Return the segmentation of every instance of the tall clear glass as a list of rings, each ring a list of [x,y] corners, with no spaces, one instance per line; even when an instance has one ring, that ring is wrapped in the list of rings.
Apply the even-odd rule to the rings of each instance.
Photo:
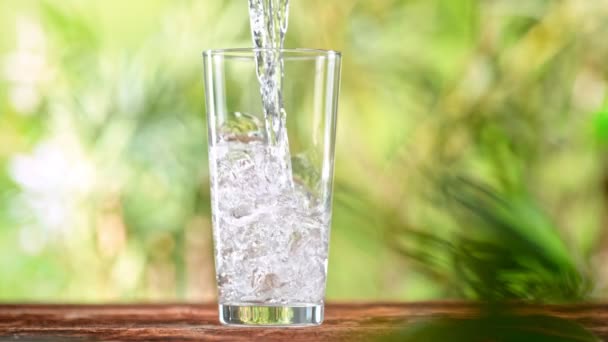
[[[205,51],[204,56],[205,85],[209,140],[209,156],[216,276],[219,293],[219,315],[221,323],[243,325],[319,325],[323,319],[324,302],[331,217],[335,135],[341,59],[339,52],[303,49],[283,50],[229,49]],[[285,111],[287,139],[279,144],[269,137],[256,70],[256,51],[279,55],[283,62],[282,98]]]

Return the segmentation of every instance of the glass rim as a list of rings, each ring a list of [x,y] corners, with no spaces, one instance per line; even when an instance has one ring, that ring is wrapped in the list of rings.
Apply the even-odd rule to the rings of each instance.
[[[203,51],[203,57],[221,56],[223,58],[231,59],[248,58],[246,59],[253,58],[255,52],[281,52],[283,59],[302,58],[306,58],[335,57],[341,57],[341,52],[334,50],[330,50],[307,48],[291,48],[285,49],[263,48],[228,48],[226,49],[208,49]]]

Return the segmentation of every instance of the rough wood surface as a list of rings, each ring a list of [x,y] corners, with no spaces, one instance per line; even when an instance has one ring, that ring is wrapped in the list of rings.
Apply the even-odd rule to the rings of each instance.
[[[417,319],[430,316],[473,317],[477,311],[475,304],[448,302],[429,302],[400,304],[392,303],[354,304],[327,304],[325,321],[322,326],[303,328],[249,328],[221,326],[218,321],[216,305],[165,304],[135,305],[0,305],[0,340],[39,341],[92,340],[131,341],[157,341],[180,340],[215,341],[340,341],[369,340],[372,335],[384,335],[403,327]],[[608,341],[608,305],[601,304],[562,306],[540,306],[526,305],[517,307],[521,315],[544,314],[573,320],[581,324],[602,338]]]

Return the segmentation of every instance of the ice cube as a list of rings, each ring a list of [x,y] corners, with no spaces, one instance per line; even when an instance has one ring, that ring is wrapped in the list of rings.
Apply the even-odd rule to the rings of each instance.
[[[304,185],[298,184],[289,185],[282,180],[291,179],[291,172],[285,169],[281,154],[274,151],[277,147],[256,141],[246,142],[237,140],[215,144],[211,150],[217,164],[216,172],[224,174],[212,176],[214,200],[218,201],[214,214],[214,232],[219,242],[217,254],[220,258],[217,271],[228,276],[229,282],[222,281],[220,285],[220,302],[244,302],[267,303],[290,302],[317,303],[323,300],[323,284],[325,280],[328,222],[325,218],[326,209],[318,206],[319,200]]]
[[[239,112],[232,112],[227,115],[223,124],[219,130],[220,141],[226,141],[224,142],[235,141],[245,143],[258,142],[262,142],[265,136],[264,125],[260,119],[251,114]]]

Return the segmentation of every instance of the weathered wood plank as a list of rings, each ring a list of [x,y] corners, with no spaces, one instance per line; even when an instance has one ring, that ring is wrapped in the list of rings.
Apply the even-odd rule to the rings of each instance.
[[[326,311],[325,323],[319,327],[297,328],[245,328],[220,326],[217,317],[216,305],[170,304],[103,305],[0,305],[0,340],[33,340],[37,341],[82,340],[158,341],[177,340],[234,341],[249,341],[253,339],[268,341],[342,341],[367,340],[373,335],[386,335],[421,317],[440,316],[459,318],[474,317],[478,311],[476,304],[453,302],[398,303],[328,304]],[[517,312],[523,315],[541,314],[573,320],[583,325],[604,339],[608,341],[608,304],[584,304],[564,306],[517,305]]]

